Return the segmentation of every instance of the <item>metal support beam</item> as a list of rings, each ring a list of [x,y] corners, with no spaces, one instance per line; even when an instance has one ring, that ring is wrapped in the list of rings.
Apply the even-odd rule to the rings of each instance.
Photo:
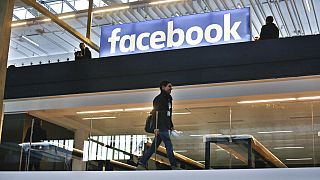
[[[65,4],[67,4],[73,11],[77,11],[77,9],[71,4],[70,3],[68,0],[63,0]]]
[[[34,0],[22,0],[24,3],[31,6],[37,10],[42,14],[48,17],[54,22],[71,34],[80,40],[85,43],[90,47],[98,52],[100,51],[100,47],[93,42],[89,39],[85,37],[80,33],[65,22],[61,20],[55,15],[39,4]]]
[[[299,26],[301,31],[300,34],[300,35],[303,34],[304,36],[305,32],[301,18],[296,5],[294,0],[292,0],[290,3],[292,8],[294,12]]]
[[[40,3],[44,5],[49,11],[55,14],[59,14],[51,8],[45,1],[40,1]],[[61,12],[60,11],[60,13],[61,13]]]
[[[89,40],[91,36],[92,18],[92,14],[93,4],[93,0],[89,0],[88,14],[87,23],[87,29],[86,36]]]
[[[14,0],[1,0],[0,13],[0,40],[1,44],[0,51],[0,141],[1,143],[2,128],[4,115],[3,114],[3,102],[4,96],[5,84],[7,68],[7,64],[9,48],[10,41],[11,27],[12,16],[13,14]]]
[[[211,156],[210,149],[211,151],[210,145],[210,141],[206,142],[205,143],[205,169],[210,169],[210,161],[211,159],[210,154]]]

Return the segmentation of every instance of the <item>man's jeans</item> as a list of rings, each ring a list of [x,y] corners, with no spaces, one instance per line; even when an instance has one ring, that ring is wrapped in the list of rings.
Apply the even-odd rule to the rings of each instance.
[[[163,140],[164,143],[166,148],[168,158],[170,162],[171,166],[176,166],[176,160],[173,153],[173,148],[169,133],[169,131],[159,131],[158,135],[156,137],[156,141],[154,140],[151,146],[144,154],[140,160],[138,164],[144,165],[145,166],[147,162],[155,151],[155,142],[157,143],[156,145],[157,149]]]

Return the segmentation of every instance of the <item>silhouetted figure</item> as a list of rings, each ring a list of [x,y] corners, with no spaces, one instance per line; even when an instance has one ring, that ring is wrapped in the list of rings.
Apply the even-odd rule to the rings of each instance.
[[[32,143],[41,142],[47,139],[47,135],[46,130],[44,130],[41,126],[40,121],[39,119],[35,119],[34,122],[33,129],[32,126],[28,128],[25,138],[24,137],[24,142],[30,142]],[[40,170],[40,162],[42,158],[42,154],[36,151],[42,148],[41,145],[31,145],[32,149],[31,152],[29,148],[30,153],[29,166],[28,170],[32,170],[33,166],[34,168],[34,170]],[[29,153],[29,152],[27,152],[26,156],[28,159]],[[31,135],[32,133],[32,137],[31,139]]]
[[[75,60],[91,59],[92,58],[91,53],[91,52],[88,47],[86,47],[84,43],[80,43],[79,46],[81,50],[76,52],[75,53]]]
[[[259,38],[260,40],[271,39],[275,39],[279,38],[279,30],[277,26],[273,23],[273,18],[272,16],[268,16],[266,19],[266,25],[262,26],[261,32],[260,34],[260,38]]]

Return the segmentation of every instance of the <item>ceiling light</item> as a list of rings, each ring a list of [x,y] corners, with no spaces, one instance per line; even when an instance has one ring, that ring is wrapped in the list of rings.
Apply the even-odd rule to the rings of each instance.
[[[304,149],[304,147],[275,147],[274,149],[278,150],[283,149]]]
[[[312,160],[312,158],[298,158],[296,159],[285,159],[288,161],[301,161],[308,160]]]
[[[51,21],[51,19],[50,18],[46,18],[40,21],[45,22]]]
[[[223,149],[218,148],[220,149],[216,149],[215,151],[227,151]]]
[[[148,4],[153,5],[162,4],[167,3],[179,1],[181,0],[162,0],[164,1],[159,1],[151,2]]]
[[[84,120],[94,120],[107,119],[116,119],[116,117],[89,117],[87,118],[81,118]]]
[[[65,19],[75,17],[75,14],[71,14],[73,15],[68,15],[57,17],[60,19]]]
[[[28,23],[26,22],[22,22],[18,23],[13,23],[12,22],[11,27],[15,27],[25,25]]]
[[[128,9],[131,7],[129,6],[122,6],[124,7],[110,8],[102,9],[93,11],[93,13],[97,13],[108,12],[120,10]]]
[[[201,137],[205,135],[190,135],[188,136],[195,137]]]
[[[296,99],[298,100],[311,100],[320,99],[320,96],[310,96],[308,97],[300,97]]]
[[[182,112],[178,113],[172,113],[172,115],[188,115],[192,113],[190,112]]]
[[[25,40],[34,45],[38,47],[39,47],[39,44],[38,44],[32,40],[28,38],[27,37],[22,35],[21,38],[25,39]]]
[[[294,131],[270,131],[268,132],[258,132],[256,133],[263,134],[268,134],[281,133],[290,133]]]
[[[176,150],[173,152],[180,153],[184,153],[189,151],[186,150]]]
[[[309,0],[305,0],[306,5],[309,12],[311,12],[310,3],[309,5]]]
[[[125,110],[122,109],[114,109],[110,110],[103,110],[89,111],[85,111],[75,112],[78,114],[87,114],[102,113],[117,112],[121,112]]]
[[[140,111],[147,110],[151,110],[154,108],[152,107],[143,107],[141,108],[128,108],[123,110],[126,111]]]
[[[188,135],[192,137],[196,137],[209,136],[220,136],[223,134],[201,134],[203,135],[199,134],[196,134],[192,135]]]
[[[272,99],[258,100],[244,101],[236,102],[239,104],[246,104],[255,103],[259,103],[274,102],[289,101],[293,101],[298,99],[295,98],[284,98],[280,99]]]

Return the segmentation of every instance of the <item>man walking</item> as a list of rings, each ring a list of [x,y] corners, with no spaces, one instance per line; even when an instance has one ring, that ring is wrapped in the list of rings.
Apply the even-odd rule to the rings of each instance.
[[[160,87],[161,93],[153,99],[153,109],[152,113],[158,114],[158,126],[157,124],[158,129],[155,129],[154,134],[155,132],[155,138],[150,148],[144,153],[142,157],[138,163],[138,165],[137,169],[140,170],[146,170],[146,164],[152,155],[156,150],[156,148],[158,148],[162,141],[164,142],[166,149],[168,158],[170,162],[171,166],[172,169],[176,169],[176,160],[174,156],[172,143],[170,138],[169,131],[174,130],[174,127],[172,121],[172,96],[170,95],[172,90],[172,86],[171,82],[167,81],[163,81],[160,83]]]

